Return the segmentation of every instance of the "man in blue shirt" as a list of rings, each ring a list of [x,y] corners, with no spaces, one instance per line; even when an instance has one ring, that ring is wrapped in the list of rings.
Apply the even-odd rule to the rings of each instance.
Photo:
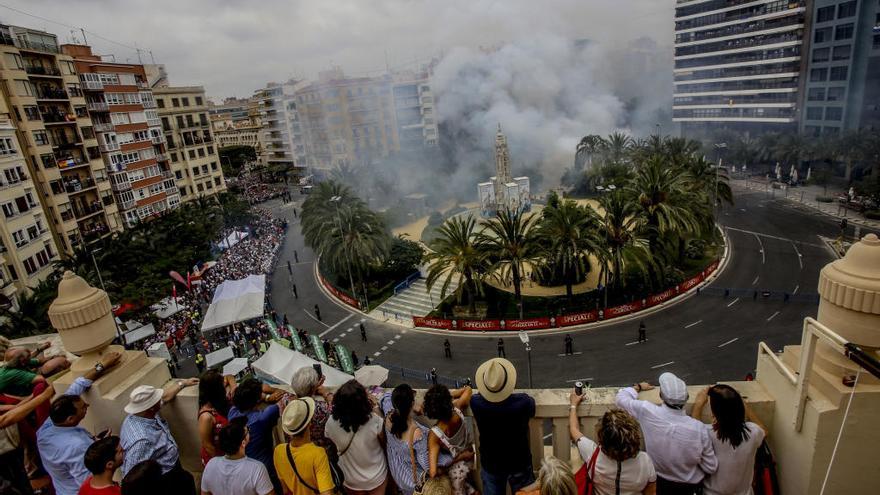
[[[37,432],[37,446],[44,467],[52,479],[55,490],[58,495],[76,495],[81,485],[90,474],[84,463],[84,453],[96,438],[91,433],[78,425],[86,415],[88,404],[79,396],[92,386],[93,381],[118,362],[121,356],[118,352],[108,352],[95,367],[82,376],[75,379],[65,393],[51,404],[48,420],[41,425]],[[103,436],[109,433],[105,431],[98,435]]]
[[[529,440],[529,421],[535,414],[535,400],[528,395],[521,393],[512,393],[516,385],[516,370],[511,362],[503,358],[496,358],[483,363],[476,372],[475,381],[480,393],[472,397],[470,406],[478,427],[480,436],[481,474],[484,495],[505,495],[508,483],[513,493],[534,482],[534,478]]]
[[[279,406],[278,401],[283,396],[283,391],[266,386],[255,379],[246,379],[236,388],[233,398],[233,407],[229,409],[228,419],[232,420],[241,416],[246,417],[250,436],[246,449],[247,457],[260,461],[265,465],[276,493],[282,493],[282,486],[277,476],[274,464],[274,444],[272,432],[278,422],[283,405]],[[259,408],[260,402],[269,404],[265,407]]]

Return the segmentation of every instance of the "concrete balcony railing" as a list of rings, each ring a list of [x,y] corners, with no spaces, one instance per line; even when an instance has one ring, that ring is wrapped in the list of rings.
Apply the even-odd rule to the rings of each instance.
[[[108,122],[94,122],[93,127],[96,132],[113,132],[114,128],[113,124]]]
[[[89,111],[102,112],[109,112],[109,105],[105,102],[88,102],[87,107]]]

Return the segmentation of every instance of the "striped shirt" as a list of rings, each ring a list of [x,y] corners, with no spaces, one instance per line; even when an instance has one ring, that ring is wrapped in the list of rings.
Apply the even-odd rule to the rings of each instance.
[[[123,422],[120,432],[120,446],[126,451],[122,471],[124,477],[134,466],[143,461],[153,459],[161,466],[163,474],[168,472],[177,464],[179,457],[177,445],[171,433],[167,422],[158,415],[154,418],[146,418],[134,415],[128,415]]]

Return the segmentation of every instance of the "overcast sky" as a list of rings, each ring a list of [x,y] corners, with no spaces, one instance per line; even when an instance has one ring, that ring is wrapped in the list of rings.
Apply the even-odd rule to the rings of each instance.
[[[0,0],[0,22],[44,29],[57,34],[62,42],[70,41],[71,28],[50,21],[86,28],[89,43],[101,54],[113,53],[118,61],[138,61],[134,50],[105,41],[96,35],[145,50],[141,58],[148,64],[151,50],[156,62],[166,64],[173,85],[204,84],[210,97],[248,96],[269,81],[281,81],[291,76],[312,78],[331,65],[340,65],[348,74],[359,75],[383,69],[386,60],[393,67],[424,59],[459,46],[491,46],[505,41],[524,40],[537,33],[549,33],[568,38],[588,38],[607,43],[624,42],[647,35],[662,45],[671,47],[673,0],[145,0]],[[34,18],[5,7],[21,10],[51,21]]]

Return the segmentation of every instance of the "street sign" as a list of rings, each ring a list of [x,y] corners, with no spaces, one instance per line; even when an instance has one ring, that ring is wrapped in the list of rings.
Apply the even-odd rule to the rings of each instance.
[[[522,343],[527,344],[529,343],[529,338],[528,334],[524,331],[521,331],[517,333]]]
[[[327,364],[328,360],[325,350],[324,352],[323,344],[321,340],[317,335],[313,334],[309,334],[309,340],[314,351],[317,359]]]

